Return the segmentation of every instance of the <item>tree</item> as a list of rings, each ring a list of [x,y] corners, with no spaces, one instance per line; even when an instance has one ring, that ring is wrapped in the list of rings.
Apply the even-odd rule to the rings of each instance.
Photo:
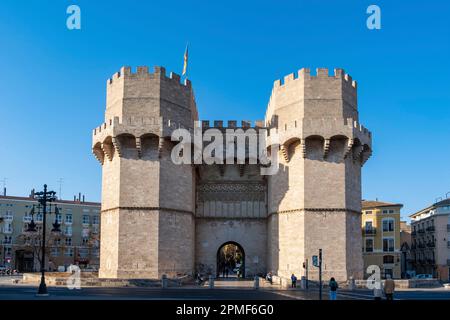
[[[34,270],[40,270],[42,265],[42,225],[38,225],[36,228],[36,231],[31,232],[25,231],[16,238],[16,243],[21,246],[26,250],[33,253],[34,259],[38,264],[34,266]],[[45,258],[48,262],[51,252],[51,248],[56,246],[56,239],[62,239],[62,234],[49,231],[46,232],[45,254]]]

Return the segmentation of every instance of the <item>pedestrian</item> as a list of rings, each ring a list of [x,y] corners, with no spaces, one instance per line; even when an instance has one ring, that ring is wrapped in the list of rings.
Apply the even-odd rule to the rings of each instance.
[[[273,283],[272,272],[269,272],[266,276],[266,280],[268,280],[272,286]]]
[[[296,288],[297,277],[293,274],[291,276],[291,286],[292,288]]]
[[[390,274],[388,274],[387,273],[386,278],[384,285],[384,290],[386,298],[386,300],[393,300],[393,297],[395,289],[395,283]]]
[[[336,278],[332,277],[331,278],[329,282],[329,286],[330,290],[329,295],[330,293],[330,300],[336,300],[337,294],[338,284],[335,279]]]

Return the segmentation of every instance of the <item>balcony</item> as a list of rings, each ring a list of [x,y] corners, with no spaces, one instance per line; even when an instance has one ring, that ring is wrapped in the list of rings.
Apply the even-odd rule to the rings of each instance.
[[[424,234],[425,232],[425,230],[423,229],[419,229],[418,232],[420,234]]]
[[[411,234],[411,236],[415,237],[417,234],[417,232],[416,231],[412,231]]]
[[[369,229],[364,229],[362,230],[364,235],[368,236],[371,235],[375,235],[376,233],[376,229],[374,228],[367,228]]]
[[[434,226],[430,226],[426,228],[426,231],[430,232],[434,232],[435,231],[435,227]]]
[[[4,228],[3,231],[4,234],[12,234],[13,233],[13,229],[11,228]]]
[[[13,215],[8,215],[8,214],[2,217],[4,222],[12,222],[13,220]]]

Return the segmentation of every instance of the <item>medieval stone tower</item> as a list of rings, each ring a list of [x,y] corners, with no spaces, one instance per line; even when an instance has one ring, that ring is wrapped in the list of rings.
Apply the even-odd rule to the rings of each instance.
[[[264,176],[260,174],[260,163],[252,164],[248,161],[242,164],[174,164],[169,156],[174,145],[170,138],[174,129],[183,128],[192,131],[198,116],[190,81],[180,82],[180,77],[173,73],[167,76],[163,67],[157,67],[150,73],[147,67],[138,67],[136,72],[125,66],[107,82],[107,96],[105,122],[93,131],[93,152],[102,165],[102,192],[100,278],[159,278],[163,275],[191,274],[195,271],[217,275],[220,269],[219,252],[225,244],[234,244],[240,248],[240,264],[247,276],[270,271],[287,279],[292,272],[303,276],[303,263],[322,248],[325,277],[332,274],[339,280],[345,280],[350,276],[362,278],[362,260],[360,219],[361,203],[361,167],[371,154],[371,134],[359,124],[356,94],[356,83],[339,68],[330,76],[327,69],[318,69],[315,75],[311,75],[309,69],[304,69],[275,82],[264,122],[256,122],[254,130],[268,129],[267,141],[278,138],[280,146],[269,150],[278,154],[280,166],[276,175]],[[238,128],[247,129],[252,125],[248,122],[228,121],[227,126],[221,121],[202,121],[201,131],[205,131],[212,127],[222,131]],[[310,274],[313,279],[318,275],[310,265]]]

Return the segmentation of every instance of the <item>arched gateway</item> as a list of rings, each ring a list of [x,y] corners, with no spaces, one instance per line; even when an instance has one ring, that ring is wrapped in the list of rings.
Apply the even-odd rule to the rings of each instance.
[[[245,252],[241,245],[234,241],[230,241],[225,243],[220,246],[217,252],[216,273],[216,278],[223,277],[237,277],[245,278]]]

